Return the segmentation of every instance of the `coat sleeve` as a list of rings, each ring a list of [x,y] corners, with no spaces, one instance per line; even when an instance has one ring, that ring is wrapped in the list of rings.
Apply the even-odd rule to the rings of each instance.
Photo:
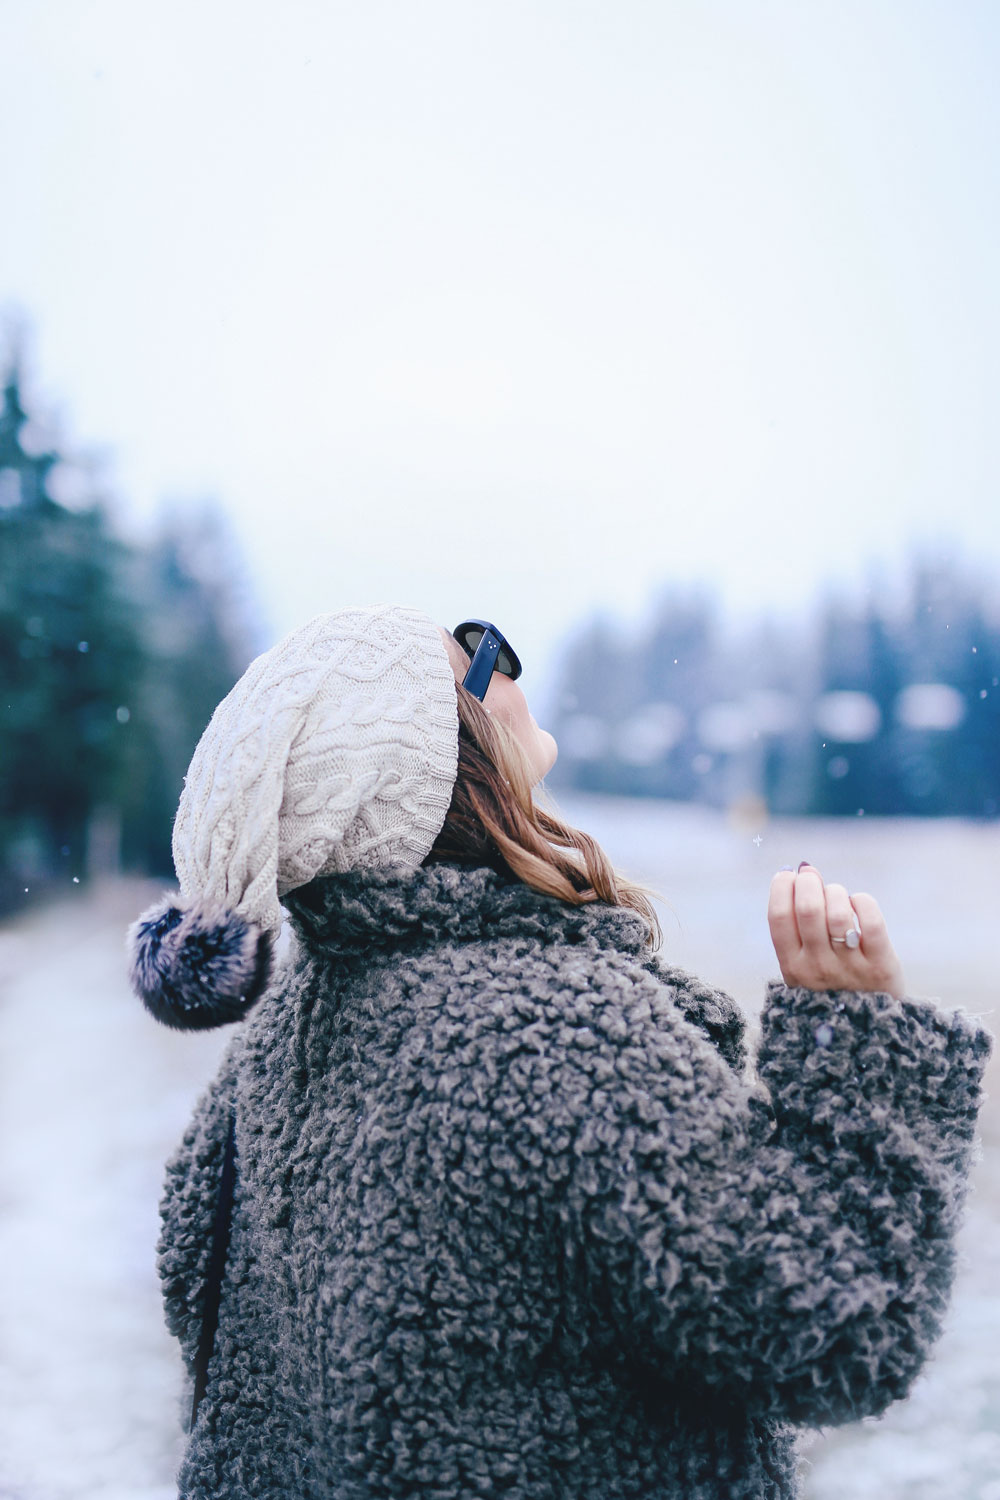
[[[206,1280],[235,1080],[234,1044],[230,1044],[216,1077],[199,1099],[180,1143],[167,1162],[160,1206],[160,1230],[157,1248],[157,1263],[167,1329],[178,1339],[188,1371],[191,1375],[201,1329]]]
[[[713,1389],[764,1415],[807,1424],[835,1424],[877,1413],[907,1392],[939,1332],[955,1270],[954,1238],[965,1192],[990,1035],[964,1015],[881,994],[796,989],[770,984],[758,1057],[759,1086],[746,1083],[686,1016],[646,1031],[642,1046],[628,1017],[609,1075],[608,1059],[586,1087],[587,1107],[578,1118],[566,1209],[580,1236],[586,1285],[631,1354],[666,1379]]]

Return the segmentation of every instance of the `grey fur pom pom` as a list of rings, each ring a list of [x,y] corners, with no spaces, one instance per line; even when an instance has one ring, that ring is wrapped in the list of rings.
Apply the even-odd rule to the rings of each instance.
[[[264,991],[271,973],[272,950],[270,936],[219,904],[194,902],[187,906],[177,897],[167,897],[143,913],[129,930],[130,976],[135,992],[155,1019],[175,1029],[196,1030],[209,1029],[241,1019]]]

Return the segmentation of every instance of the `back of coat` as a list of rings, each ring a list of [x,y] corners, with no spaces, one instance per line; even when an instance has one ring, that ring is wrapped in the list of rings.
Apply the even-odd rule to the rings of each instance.
[[[891,996],[769,988],[754,1084],[747,1080],[742,1020],[731,999],[645,954],[641,919],[622,908],[567,906],[491,871],[438,865],[319,879],[287,899],[295,936],[287,966],[233,1042],[168,1170],[160,1254],[167,1320],[191,1366],[196,1350],[229,1109],[236,1110],[237,1186],[229,1254],[208,1387],[179,1472],[180,1496],[321,1499],[657,1500],[796,1496],[795,1427],[855,1420],[905,1395],[937,1334],[954,1273],[954,1248],[989,1036],[967,1018]]]

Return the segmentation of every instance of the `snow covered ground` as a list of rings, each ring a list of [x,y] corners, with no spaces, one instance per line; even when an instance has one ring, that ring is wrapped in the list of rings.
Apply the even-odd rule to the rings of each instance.
[[[71,887],[63,901],[0,926],[0,1500],[172,1500],[179,1441],[180,1368],[172,1342],[162,1329],[153,1260],[162,1165],[180,1135],[194,1100],[214,1070],[227,1035],[177,1036],[149,1020],[126,986],[123,950],[124,928],[160,887],[126,880],[94,889]],[[566,815],[599,837],[617,863],[662,893],[667,957],[728,988],[753,1014],[775,969],[763,913],[772,870],[808,857],[824,874],[879,897],[907,970],[910,991],[979,1013],[1000,1033],[994,932],[1000,883],[1000,827],[949,822],[826,821],[755,823],[753,810],[733,819],[700,808],[567,795],[559,800]],[[963,1264],[946,1333],[910,1398],[881,1419],[806,1440],[808,1500],[1000,1500],[1000,1108],[994,1096],[983,1114],[984,1149],[962,1238]]]

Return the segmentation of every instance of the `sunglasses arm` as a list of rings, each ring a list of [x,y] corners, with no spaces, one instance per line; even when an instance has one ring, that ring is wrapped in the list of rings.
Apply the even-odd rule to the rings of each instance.
[[[463,686],[476,698],[483,702],[496,662],[500,643],[495,635],[489,631],[485,631],[463,680]]]

